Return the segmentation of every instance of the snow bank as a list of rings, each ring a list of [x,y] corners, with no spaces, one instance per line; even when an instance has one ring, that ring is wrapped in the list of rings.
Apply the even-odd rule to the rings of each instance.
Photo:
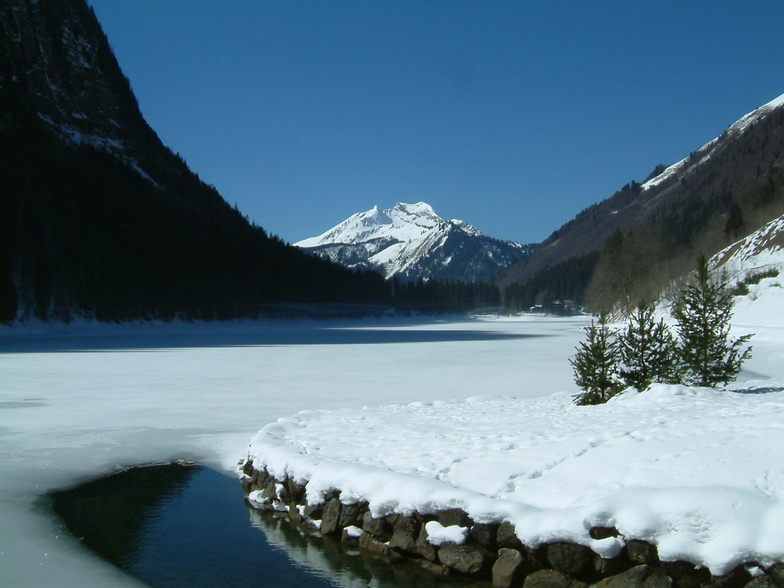
[[[340,489],[342,502],[368,501],[372,515],[430,513],[450,508],[463,508],[476,522],[511,521],[519,538],[530,545],[562,540],[581,543],[608,557],[623,546],[618,539],[592,540],[587,533],[592,526],[615,526],[625,539],[636,538],[657,544],[662,560],[686,560],[704,564],[720,575],[747,561],[769,562],[784,559],[784,466],[776,458],[784,453],[784,393],[750,394],[658,384],[642,395],[630,390],[603,406],[575,406],[565,392],[544,398],[474,398],[459,402],[421,402],[356,410],[306,411],[266,426],[253,439],[248,453],[257,468],[264,466],[276,477],[290,476],[307,483],[307,501],[318,504],[329,490]]]

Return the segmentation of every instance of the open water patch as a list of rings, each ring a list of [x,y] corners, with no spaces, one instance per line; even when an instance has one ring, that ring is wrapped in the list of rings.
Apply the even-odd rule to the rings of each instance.
[[[237,479],[206,467],[176,463],[132,468],[51,495],[53,509],[70,531],[95,553],[149,585],[159,587],[204,587],[241,585],[248,586],[313,588],[339,586],[422,587],[459,585],[466,587],[487,587],[490,583],[460,582],[453,578],[438,578],[410,563],[392,563],[383,558],[345,549],[339,540],[318,535],[303,535],[279,514],[257,511],[247,505],[241,486]]]

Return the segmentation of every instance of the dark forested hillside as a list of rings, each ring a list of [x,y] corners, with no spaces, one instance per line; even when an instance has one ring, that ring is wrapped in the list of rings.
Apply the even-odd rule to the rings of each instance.
[[[534,301],[540,304],[566,297],[587,301],[594,310],[635,305],[640,299],[653,297],[672,279],[684,274],[691,268],[698,253],[712,254],[784,212],[784,99],[779,98],[741,119],[720,136],[669,168],[659,164],[643,184],[632,181],[609,198],[588,208],[557,230],[528,257],[510,268],[499,281],[505,292],[505,302],[508,307],[524,307]],[[571,278],[562,275],[573,269]]]
[[[0,320],[29,317],[67,319],[74,315],[92,316],[102,320],[123,320],[137,318],[219,318],[254,314],[262,304],[279,301],[316,302],[390,302],[389,286],[378,273],[356,273],[304,253],[268,235],[227,204],[214,188],[201,182],[179,157],[165,147],[144,119],[91,9],[82,0],[4,0],[0,7],[0,275]]]

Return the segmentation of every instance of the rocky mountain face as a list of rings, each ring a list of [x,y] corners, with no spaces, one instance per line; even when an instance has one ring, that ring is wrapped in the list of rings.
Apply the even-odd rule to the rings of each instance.
[[[632,181],[611,197],[589,207],[551,234],[532,255],[515,263],[500,277],[499,284],[505,291],[508,307],[523,308],[561,298],[587,299],[594,307],[635,304],[637,298],[654,294],[674,278],[688,271],[699,253],[712,254],[784,212],[784,95],[742,117],[716,138],[673,165],[659,167],[642,183]]]
[[[0,92],[9,108],[3,111],[5,123],[13,125],[18,117],[17,107],[23,100],[26,114],[36,117],[48,131],[66,145],[95,147],[118,158],[150,182],[156,182],[150,174],[163,164],[182,173],[189,173],[183,164],[174,159],[142,117],[128,80],[122,73],[92,10],[85,3],[50,0],[43,2],[8,0],[0,14],[2,56],[0,60]]]
[[[382,210],[377,207],[355,214],[319,236],[306,239],[294,245],[347,267],[377,270],[387,278],[397,277],[408,281],[433,278],[469,282],[485,282],[491,280],[512,262],[530,254],[535,246],[495,239],[484,235],[477,229],[464,221],[443,219],[425,202],[413,204],[397,203],[391,208]]]
[[[227,204],[214,188],[201,182],[180,157],[166,148],[141,115],[138,105],[91,8],[82,0],[2,0],[0,8],[0,322],[29,317],[67,319],[75,315],[110,320],[145,318],[218,318],[253,314],[260,305],[283,300],[301,302],[386,300],[388,287],[380,276],[354,274],[337,265],[307,255],[267,235]]]

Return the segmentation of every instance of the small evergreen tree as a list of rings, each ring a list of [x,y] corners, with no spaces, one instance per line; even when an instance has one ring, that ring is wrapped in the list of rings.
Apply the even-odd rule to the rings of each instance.
[[[642,300],[630,316],[625,330],[618,339],[621,364],[620,375],[625,384],[641,391],[645,389],[653,382],[674,383],[677,379],[677,347],[674,339],[663,320],[654,321],[653,308]]]
[[[722,281],[711,278],[706,257],[704,255],[699,258],[694,283],[686,286],[681,292],[675,306],[673,314],[677,321],[680,343],[678,349],[679,358],[682,364],[685,382],[694,385],[712,387],[732,381],[740,370],[744,361],[751,356],[751,347],[744,347],[752,335],[745,335],[733,340],[729,340],[730,321],[732,314],[732,296]]]
[[[574,395],[574,402],[579,405],[598,404],[606,402],[611,397],[620,390],[621,386],[618,380],[618,343],[613,337],[613,333],[607,324],[607,317],[604,313],[599,316],[598,324],[593,322],[585,330],[588,339],[579,343],[575,356],[570,362],[573,368],[576,383],[584,392]]]

